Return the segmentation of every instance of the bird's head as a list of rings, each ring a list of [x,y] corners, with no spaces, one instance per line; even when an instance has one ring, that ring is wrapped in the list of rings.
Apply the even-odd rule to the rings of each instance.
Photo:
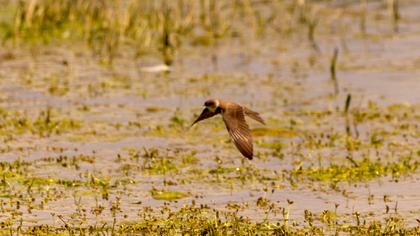
[[[212,112],[215,112],[218,107],[219,107],[220,103],[218,99],[211,99],[207,100],[204,104],[205,107]]]

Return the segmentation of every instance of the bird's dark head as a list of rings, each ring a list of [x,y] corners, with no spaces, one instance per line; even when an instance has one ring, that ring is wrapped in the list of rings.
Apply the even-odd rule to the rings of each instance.
[[[218,99],[211,99],[207,100],[204,104],[204,106],[208,109],[213,112],[219,107],[220,103]]]

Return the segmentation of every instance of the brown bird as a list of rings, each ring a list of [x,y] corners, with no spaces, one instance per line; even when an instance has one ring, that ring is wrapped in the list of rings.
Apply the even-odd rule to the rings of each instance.
[[[250,160],[254,159],[253,158],[253,148],[252,137],[251,132],[245,120],[245,115],[265,125],[265,123],[258,113],[238,104],[231,102],[224,101],[217,99],[209,99],[204,104],[205,108],[197,119],[193,123],[191,126],[202,120],[207,119],[216,115],[221,114],[227,129],[229,133],[232,140],[239,151],[246,157]]]

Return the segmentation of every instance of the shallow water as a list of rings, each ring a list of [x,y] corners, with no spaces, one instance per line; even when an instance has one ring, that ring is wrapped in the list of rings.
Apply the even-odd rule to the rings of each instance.
[[[35,177],[82,181],[85,185],[67,187],[55,184],[42,184],[34,190],[34,210],[28,211],[26,204],[31,193],[27,193],[25,184],[9,188],[5,194],[22,195],[22,207],[16,211],[20,213],[25,225],[51,224],[58,225],[62,223],[56,216],[61,215],[70,221],[81,222],[78,218],[83,215],[89,223],[112,222],[113,214],[108,208],[119,201],[116,217],[119,221],[136,219],[145,206],[159,207],[167,203],[173,210],[190,203],[206,204],[212,208],[227,210],[227,204],[247,205],[238,213],[257,221],[267,219],[274,221],[284,218],[279,212],[268,213],[255,204],[261,196],[274,202],[277,210],[287,208],[291,214],[289,220],[304,224],[304,210],[319,213],[325,210],[333,211],[350,221],[356,211],[370,219],[382,219],[387,216],[396,215],[403,217],[407,225],[415,226],[420,210],[420,175],[417,169],[401,176],[397,182],[388,175],[365,181],[339,181],[337,186],[346,193],[329,187],[330,183],[303,178],[295,186],[290,182],[288,174],[299,166],[326,166],[332,164],[351,165],[345,157],[349,152],[342,143],[346,120],[341,113],[347,93],[352,95],[351,108],[365,109],[372,101],[379,107],[377,113],[390,113],[395,118],[361,121],[358,130],[363,147],[354,156],[365,154],[370,158],[396,163],[409,149],[416,153],[420,139],[419,131],[420,115],[420,58],[417,51],[420,45],[419,18],[417,2],[401,8],[406,20],[401,23],[401,34],[386,33],[364,38],[352,29],[345,36],[345,49],[336,34],[320,33],[316,39],[321,52],[316,52],[305,42],[282,45],[271,37],[245,46],[235,43],[220,46],[216,49],[195,50],[192,55],[177,59],[170,73],[145,73],[138,66],[156,61],[139,59],[135,61],[122,58],[116,61],[111,69],[72,54],[59,50],[39,55],[34,59],[18,52],[16,58],[1,63],[0,107],[11,112],[20,111],[31,119],[49,107],[58,113],[52,119],[70,118],[81,122],[81,128],[64,131],[58,135],[12,134],[13,140],[2,139],[0,161],[12,162],[18,159],[32,163],[22,175],[29,179]],[[211,96],[238,102],[260,112],[267,121],[267,127],[293,130],[297,135],[264,136],[256,138],[256,158],[252,161],[244,160],[231,143],[220,117],[189,128],[189,124],[200,111],[203,102]],[[334,46],[340,48],[337,72],[340,94],[335,98],[328,68]],[[188,193],[188,197],[169,202],[155,199],[151,193],[153,189]],[[321,147],[309,143],[310,138],[322,140],[337,133],[341,135],[336,145]],[[81,160],[64,164],[53,161],[61,156],[74,157],[80,155],[94,156],[94,162]],[[369,146],[374,132],[381,134],[384,145],[380,148]],[[392,104],[402,104],[406,116],[390,112],[386,107]],[[102,214],[95,216],[90,210],[100,204],[106,208]],[[146,157],[142,148],[149,151],[154,148],[160,151],[156,157]],[[60,95],[54,94],[52,86],[69,89]],[[276,156],[274,144],[283,144],[279,151],[283,156]],[[399,124],[415,124],[406,129],[397,128]],[[12,215],[14,209],[0,217],[4,220]],[[263,127],[255,122],[249,121],[251,128]],[[47,192],[53,200],[42,203]],[[210,171],[218,168],[227,171],[219,174]],[[59,64],[64,59],[69,62],[69,67]],[[209,52],[217,54],[217,65]],[[305,114],[305,110],[325,115]],[[413,159],[420,161],[418,150]],[[375,22],[385,29],[385,22]],[[103,197],[105,187],[109,196]],[[351,127],[352,133],[356,133],[356,127]],[[3,201],[13,201],[6,196]]]

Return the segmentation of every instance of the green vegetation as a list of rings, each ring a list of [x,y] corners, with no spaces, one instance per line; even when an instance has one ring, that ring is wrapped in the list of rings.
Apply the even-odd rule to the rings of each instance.
[[[306,176],[315,181],[330,181],[335,182],[346,181],[350,182],[371,180],[372,179],[391,174],[393,178],[398,178],[400,175],[408,173],[415,172],[420,164],[419,161],[412,160],[412,158],[405,158],[396,162],[386,163],[381,163],[380,160],[372,161],[366,158],[358,162],[356,166],[336,165],[332,165],[324,167],[310,167],[304,170],[301,166],[292,170],[290,175],[296,178]]]
[[[157,200],[167,200],[169,201],[181,199],[189,196],[188,195],[188,194],[180,192],[162,191],[161,191],[154,189],[155,190],[151,190],[152,197]]]
[[[64,117],[56,111],[49,108],[41,111],[34,117],[32,117],[25,113],[20,111],[12,111],[4,109],[0,109],[0,135],[4,136],[8,136],[13,139],[13,135],[21,135],[27,133],[29,133],[43,137],[45,136],[56,135],[67,132],[71,130],[78,129],[81,127],[81,122],[76,120],[71,119]]]
[[[417,85],[411,78],[418,73],[419,61],[414,42],[419,41],[417,14],[419,3],[413,0],[394,1],[305,1],[129,0],[125,1],[105,0],[0,0],[0,147],[0,235],[327,235],[419,235],[418,181],[420,158],[420,108]],[[266,122],[265,126],[247,118],[254,140],[254,159],[250,161],[242,157],[231,140],[221,117],[217,116],[190,128],[192,121],[201,113],[203,100],[214,97],[235,101],[259,112]]]
[[[218,39],[224,36],[229,26],[224,25],[221,14],[216,14],[221,8],[220,4],[213,0],[209,6],[200,6],[199,2],[193,1],[176,1],[172,2],[162,1],[130,1],[125,4],[108,0],[102,0],[98,2],[62,0],[57,1],[44,0],[40,1],[5,1],[0,10],[8,13],[2,18],[0,31],[4,41],[16,44],[23,44],[28,43],[32,44],[45,43],[78,42],[89,47],[95,54],[103,55],[107,62],[112,63],[113,59],[120,54],[120,49],[128,47],[135,48],[134,52],[136,56],[149,52],[160,53],[165,64],[171,64],[176,50],[184,40],[188,38],[197,43],[199,38],[204,36],[195,34],[195,28],[199,28],[205,32],[206,37]]]
[[[164,207],[158,210],[161,212],[157,214],[151,209],[145,210],[142,216],[142,220],[110,225],[106,224],[101,226],[81,227],[68,223],[60,217],[63,223],[63,227],[57,227],[46,225],[42,225],[32,226],[26,229],[12,227],[11,225],[3,224],[2,229],[2,233],[18,233],[44,235],[49,234],[71,235],[76,234],[88,235],[93,234],[130,234],[167,235],[181,234],[196,235],[224,235],[228,234],[239,235],[259,234],[270,235],[322,235],[328,233],[344,233],[354,235],[364,235],[368,234],[373,235],[415,235],[420,233],[420,227],[405,227],[403,219],[399,217],[391,217],[387,218],[382,221],[368,221],[364,219],[356,212],[355,216],[351,222],[338,222],[333,212],[326,211],[318,215],[306,211],[305,215],[307,222],[301,229],[287,223],[253,222],[248,217],[240,217],[230,212],[209,209],[205,206],[200,207],[192,206],[186,206],[177,211],[173,211]]]

